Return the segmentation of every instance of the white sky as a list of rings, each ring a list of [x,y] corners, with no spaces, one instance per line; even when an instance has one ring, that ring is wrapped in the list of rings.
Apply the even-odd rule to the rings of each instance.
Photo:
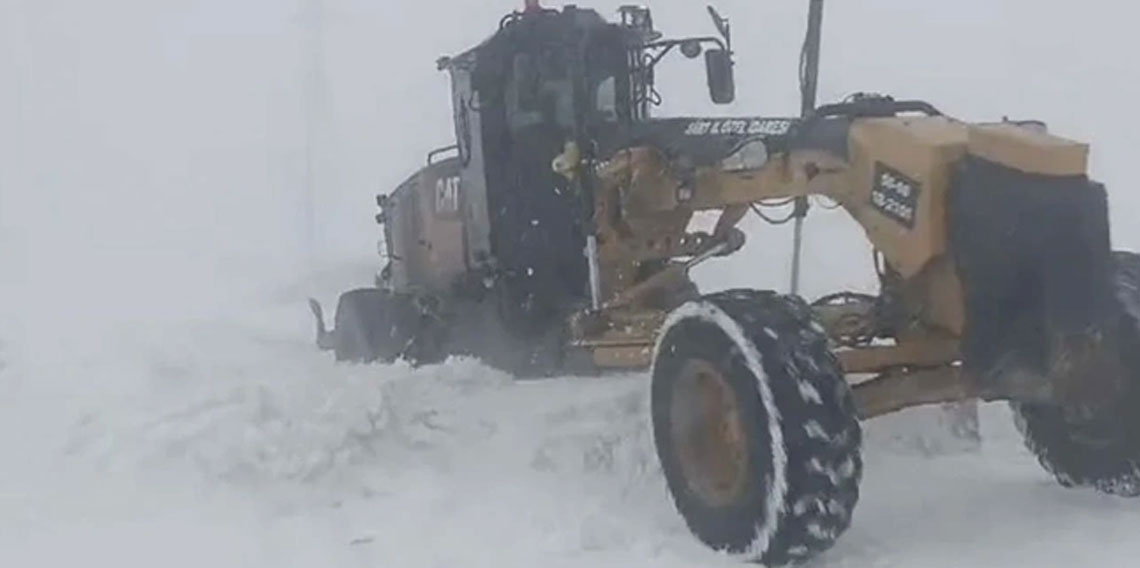
[[[0,4],[0,236],[15,246],[3,246],[7,266],[23,268],[28,289],[74,295],[77,277],[95,297],[164,303],[154,289],[181,286],[205,299],[227,294],[236,274],[254,265],[283,278],[303,269],[305,77],[311,58],[304,26],[307,1],[140,0],[3,0]],[[1117,243],[1140,249],[1140,232],[1129,226],[1139,202],[1129,171],[1136,143],[1127,109],[1140,97],[1130,4],[1109,0],[1043,2],[1027,0],[935,2],[896,0],[831,0],[825,22],[821,103],[860,90],[926,99],[965,120],[1041,117],[1061,133],[1092,142],[1094,173],[1110,185]],[[373,195],[387,191],[421,164],[427,150],[452,143],[447,77],[434,69],[434,58],[462,50],[485,37],[515,2],[325,0],[324,68],[316,136],[319,237],[323,259],[367,259],[374,249]],[[708,104],[700,67],[678,58],[662,72],[663,113],[788,115],[798,109],[795,74],[804,18],[802,2],[723,0],[717,6],[733,20],[738,54],[738,103],[723,109]],[[808,278],[810,290],[865,283],[866,263],[858,234],[841,218],[823,215],[810,224]],[[713,281],[779,286],[785,281],[787,235],[757,229],[743,266],[769,266],[763,273],[718,263],[709,276]],[[653,3],[658,26],[673,36],[711,32],[703,5],[673,0]],[[609,15],[619,2],[601,1],[596,5]]]

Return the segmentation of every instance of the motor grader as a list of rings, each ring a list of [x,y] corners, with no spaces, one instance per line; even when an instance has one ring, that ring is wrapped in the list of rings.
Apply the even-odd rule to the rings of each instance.
[[[703,61],[711,99],[719,105],[734,102],[731,23],[710,7],[716,35],[666,40],[645,7],[625,6],[614,23],[585,8],[544,9],[534,4],[503,19],[494,35],[473,49],[437,62],[451,77],[456,144],[429,154],[428,163],[391,193],[378,197],[386,263],[371,285],[341,295],[330,330],[316,301],[318,344],[344,362],[434,364],[454,355],[474,356],[521,378],[649,370],[653,438],[670,493],[693,534],[710,547],[770,566],[806,560],[828,549],[851,524],[862,474],[860,421],[909,407],[967,400],[1008,401],[1029,448],[1061,483],[1132,497],[1140,491],[1140,256],[1111,249],[1105,187],[1087,176],[1089,145],[1053,134],[1039,121],[969,123],[943,114],[929,103],[866,94],[815,107],[823,1],[812,0],[801,68],[802,108],[793,116],[718,118],[653,116],[661,98],[654,81],[656,67],[672,52]],[[798,263],[791,291],[737,290],[700,292],[688,271],[708,259],[730,255],[744,246],[741,218],[783,206],[799,232],[811,195],[835,201],[862,227],[871,245],[880,292],[874,295],[841,292],[810,300],[797,295]],[[711,231],[691,230],[696,213],[720,214]]]

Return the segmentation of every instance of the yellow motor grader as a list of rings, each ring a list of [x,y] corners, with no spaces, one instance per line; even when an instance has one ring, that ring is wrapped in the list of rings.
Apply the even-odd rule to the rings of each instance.
[[[969,123],[943,114],[929,103],[865,94],[817,107],[815,101],[823,1],[811,0],[802,67],[803,107],[794,116],[656,117],[655,69],[671,52],[703,60],[712,102],[730,104],[735,96],[731,23],[710,7],[715,35],[665,39],[646,7],[624,6],[613,23],[589,8],[528,9],[507,15],[490,38],[467,52],[437,62],[451,77],[456,144],[429,154],[428,164],[378,201],[387,262],[372,285],[342,294],[330,330],[315,300],[319,345],[344,362],[437,364],[452,355],[474,356],[523,378],[649,370],[654,441],[675,504],[696,537],[711,547],[771,566],[809,559],[830,547],[851,524],[862,474],[860,421],[917,405],[970,400],[1009,401],[1028,446],[1061,483],[1130,497],[1140,494],[1140,288],[1140,256],[1111,249],[1105,188],[1087,176],[1089,145],[1053,134],[1040,122]],[[878,295],[841,292],[810,300],[791,292],[756,290],[699,291],[688,271],[708,259],[731,255],[746,243],[737,223],[753,212],[769,218],[783,206],[799,237],[810,196],[825,196],[843,208],[863,229],[873,249]],[[703,232],[690,229],[697,212],[720,212],[714,228]]]

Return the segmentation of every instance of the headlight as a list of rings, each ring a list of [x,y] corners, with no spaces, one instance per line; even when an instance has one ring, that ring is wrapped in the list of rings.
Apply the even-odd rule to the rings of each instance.
[[[747,142],[740,147],[728,157],[721,161],[721,168],[726,171],[738,171],[759,169],[767,163],[769,156],[766,144],[763,140],[758,139]]]

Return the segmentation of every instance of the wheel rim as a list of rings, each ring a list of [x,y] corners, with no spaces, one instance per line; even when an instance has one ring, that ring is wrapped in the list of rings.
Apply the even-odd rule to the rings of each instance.
[[[672,439],[680,466],[690,490],[710,506],[722,507],[737,503],[746,486],[748,469],[746,436],[734,390],[720,371],[714,365],[702,360],[690,360],[685,363],[673,388],[671,409]]]

